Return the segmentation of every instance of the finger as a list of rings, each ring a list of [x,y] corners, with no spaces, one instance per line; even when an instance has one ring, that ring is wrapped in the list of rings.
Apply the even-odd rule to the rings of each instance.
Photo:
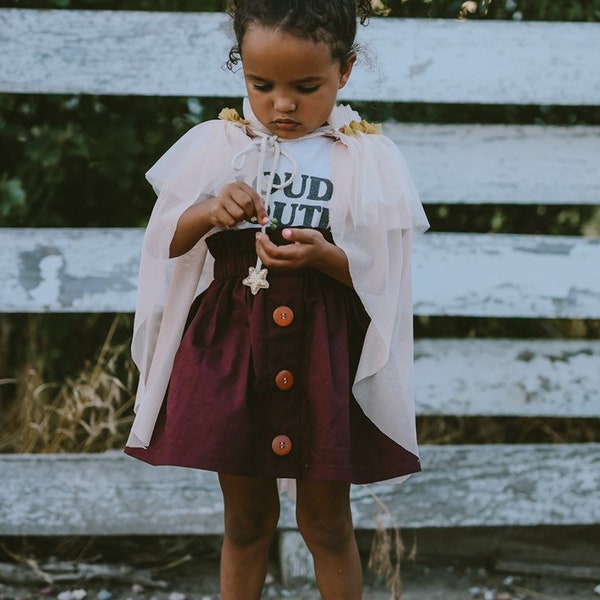
[[[267,212],[263,203],[262,199],[257,195],[254,201],[254,205],[253,206],[254,212],[253,216],[255,216],[258,223],[262,226],[269,224],[269,218]]]
[[[274,257],[277,252],[279,247],[271,241],[269,237],[265,234],[257,231],[256,238],[256,246],[257,252],[261,252],[261,253],[270,257]]]
[[[303,266],[306,250],[310,246],[298,244],[292,244],[279,246],[272,242],[267,235],[258,232],[257,236],[256,249],[258,255],[266,267],[297,268]]]
[[[282,231],[282,237],[288,241],[297,243],[312,244],[318,243],[324,239],[323,235],[318,231],[312,229],[290,228],[284,228]]]
[[[245,220],[249,220],[255,215],[254,204],[254,200],[248,192],[248,190],[242,189],[233,189],[229,191],[229,195],[225,199],[223,205],[230,214],[235,217],[237,222],[241,222]]]
[[[237,197],[239,198],[234,198],[228,199],[223,203],[222,208],[223,212],[234,220],[234,225],[247,219],[247,212],[244,208],[244,198]]]
[[[261,225],[266,225],[269,220],[263,201],[259,194],[250,186],[244,182],[237,182],[237,191],[240,195],[238,197],[244,209],[246,219],[250,220],[255,217],[257,222]]]
[[[237,219],[231,213],[222,199],[216,197],[216,201],[210,210],[210,220],[213,226],[226,228],[233,227],[238,223]]]
[[[257,246],[261,247],[264,252],[274,259],[289,260],[295,259],[302,254],[302,252],[312,244],[308,243],[301,239],[294,240],[289,238],[286,240],[294,243],[278,245],[272,241],[268,235],[258,231],[256,235],[257,242]],[[295,231],[292,235],[299,238],[304,237],[308,242],[311,238],[311,233],[296,235],[295,230],[288,229],[288,231]]]
[[[223,207],[238,223],[246,220],[251,221],[256,215],[256,210],[255,206],[258,202],[262,207],[262,202],[259,196],[255,190],[247,184],[243,182],[235,182],[226,185],[221,191],[219,198],[219,205]]]

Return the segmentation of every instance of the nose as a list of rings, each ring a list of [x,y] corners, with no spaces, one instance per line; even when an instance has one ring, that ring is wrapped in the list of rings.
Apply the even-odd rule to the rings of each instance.
[[[294,100],[290,96],[284,95],[278,95],[274,101],[274,109],[278,112],[282,113],[286,113],[293,112],[296,108],[296,104]]]

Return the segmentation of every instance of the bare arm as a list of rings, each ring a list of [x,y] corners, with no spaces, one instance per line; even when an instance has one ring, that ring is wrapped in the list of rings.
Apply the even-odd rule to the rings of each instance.
[[[177,224],[176,230],[170,245],[170,257],[177,257],[187,252],[207,233],[214,227],[232,227],[241,222],[255,217],[261,225],[268,222],[268,217],[260,197],[254,189],[242,182],[235,182],[225,186],[218,196],[209,198],[191,206],[182,213]]]

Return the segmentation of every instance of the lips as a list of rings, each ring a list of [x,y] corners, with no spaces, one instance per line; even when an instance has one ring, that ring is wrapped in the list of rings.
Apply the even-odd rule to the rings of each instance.
[[[272,122],[276,125],[275,126],[281,129],[289,130],[295,128],[298,124],[297,122],[290,119],[276,119]]]

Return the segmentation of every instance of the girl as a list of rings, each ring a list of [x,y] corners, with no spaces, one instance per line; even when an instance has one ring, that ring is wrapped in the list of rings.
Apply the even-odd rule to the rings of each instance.
[[[159,196],[145,235],[132,352],[141,372],[135,419],[126,452],[149,463],[178,465],[217,471],[224,500],[225,531],[221,561],[222,600],[260,598],[266,574],[268,551],[279,517],[278,477],[297,479],[297,525],[312,554],[321,597],[361,599],[361,564],[353,533],[349,496],[349,484],[403,477],[419,470],[412,398],[412,315],[410,261],[412,231],[426,229],[427,221],[402,157],[393,144],[348,107],[336,106],[337,91],[347,84],[356,59],[355,38],[358,15],[363,23],[371,13],[369,0],[234,0],[230,8],[237,42],[230,53],[229,68],[241,61],[247,90],[243,119],[233,110],[224,110],[219,119],[198,125],[181,138],[146,174]]]

